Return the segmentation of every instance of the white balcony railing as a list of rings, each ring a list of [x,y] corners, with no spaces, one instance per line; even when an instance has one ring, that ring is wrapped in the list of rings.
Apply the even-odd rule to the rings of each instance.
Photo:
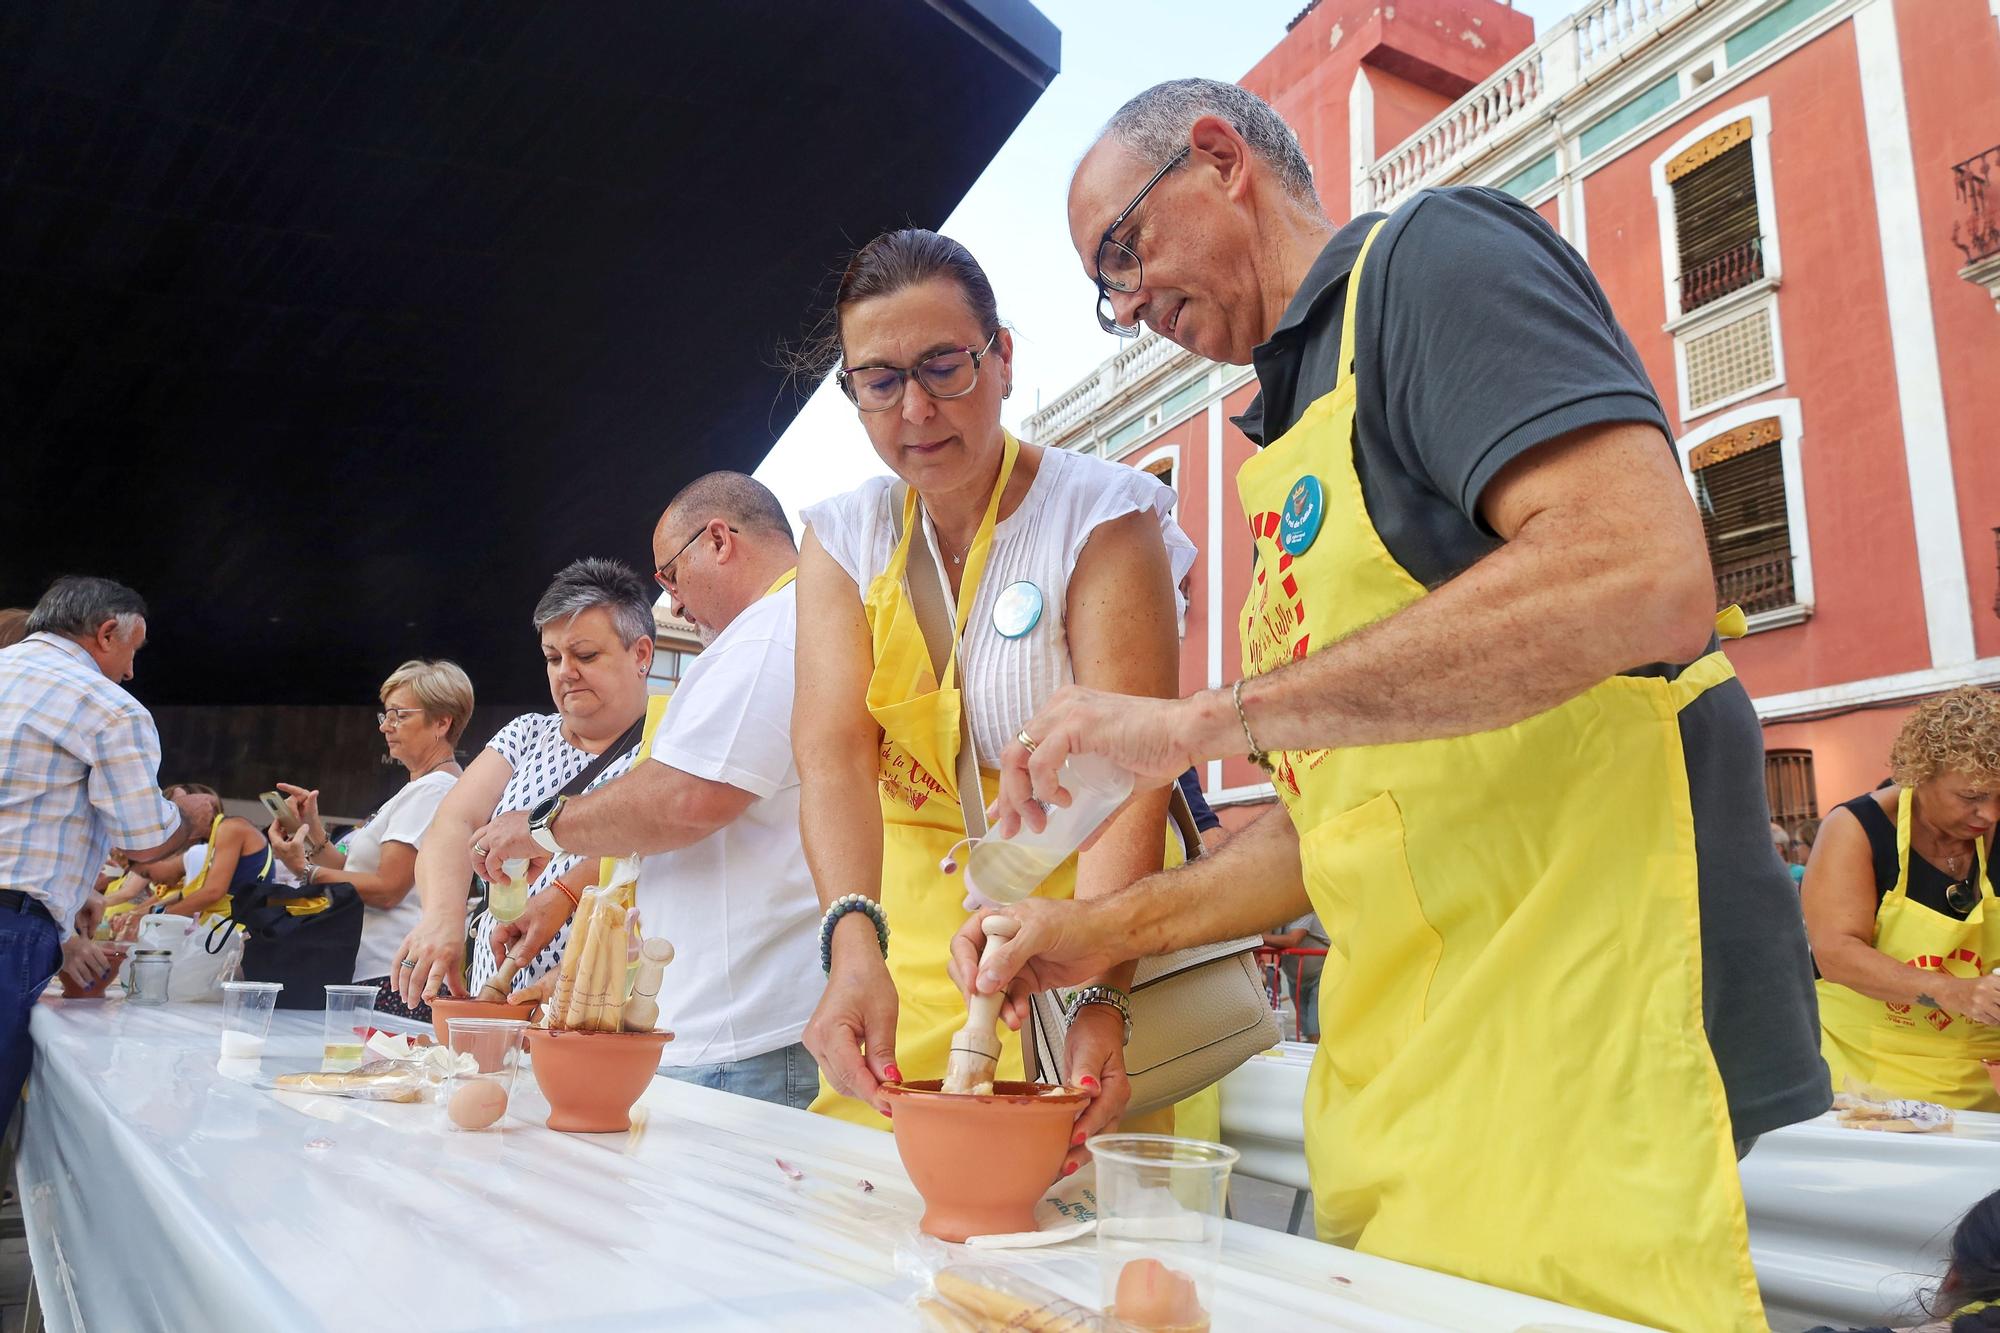
[[[1119,351],[1068,391],[1023,421],[1024,437],[1035,443],[1066,445],[1065,437],[1127,391],[1152,378],[1165,367],[1181,362],[1194,363],[1194,355],[1148,330],[1130,345]]]
[[[1700,0],[1598,0],[1559,23],[1534,46],[1520,54],[1365,171],[1367,190],[1363,206],[1387,210],[1425,185],[1446,182],[1475,152],[1495,144],[1512,129],[1531,122],[1534,113],[1568,93],[1597,66],[1652,34],[1669,16],[1699,7]]]

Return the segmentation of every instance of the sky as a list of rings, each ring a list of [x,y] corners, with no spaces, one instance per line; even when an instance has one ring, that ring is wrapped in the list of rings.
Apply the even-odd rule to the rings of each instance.
[[[1129,96],[1162,79],[1196,76],[1237,81],[1285,36],[1285,25],[1305,7],[1305,0],[1145,0],[1139,4],[1084,0],[1037,0],[1038,7],[1062,32],[1061,71],[940,229],[968,247],[992,280],[1001,316],[1015,336],[1015,392],[1003,407],[1003,421],[1015,431],[1038,406],[1062,394],[1122,346],[1095,323],[1093,289],[1069,242],[1064,203],[1070,172],[1097,130]],[[870,448],[855,411],[830,381],[815,393],[757,470],[797,523],[800,508],[886,471]],[[1583,0],[1514,0],[1514,6],[1534,17],[1538,33],[1580,6]]]

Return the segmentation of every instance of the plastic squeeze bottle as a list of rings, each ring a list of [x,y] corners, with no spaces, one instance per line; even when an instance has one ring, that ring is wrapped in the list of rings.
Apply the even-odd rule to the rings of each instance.
[[[1071,754],[1060,771],[1060,785],[1071,794],[1069,806],[1044,805],[1048,819],[1041,833],[1032,832],[1025,823],[1011,839],[988,835],[975,843],[964,858],[965,880],[973,899],[967,907],[976,907],[978,898],[999,906],[1023,900],[1071,856],[1130,795],[1135,784],[1132,772],[1097,755]]]
[[[489,893],[488,910],[495,919],[503,923],[515,921],[524,912],[528,895],[528,886],[524,877],[528,864],[526,858],[509,858],[502,861],[502,871],[507,877],[506,883],[493,883]]]

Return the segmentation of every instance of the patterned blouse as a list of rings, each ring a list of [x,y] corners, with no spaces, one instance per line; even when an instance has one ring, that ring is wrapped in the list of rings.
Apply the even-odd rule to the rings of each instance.
[[[505,725],[487,745],[514,769],[494,810],[494,815],[529,808],[558,793],[597,758],[569,744],[563,736],[561,714],[526,714]],[[496,921],[482,910],[476,922],[469,983],[470,992],[476,995],[498,970],[490,941]],[[570,933],[566,923],[552,940],[516,973],[513,983],[515,989],[533,982],[558,965]],[[553,857],[531,886],[531,896],[547,891],[562,892],[553,883],[585,858],[565,855]],[[590,791],[624,773],[637,753],[636,745],[611,760],[584,790]]]

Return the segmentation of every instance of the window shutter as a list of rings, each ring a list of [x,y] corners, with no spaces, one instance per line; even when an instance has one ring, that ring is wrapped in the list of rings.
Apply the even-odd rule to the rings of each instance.
[[[1750,138],[1750,121],[1746,118],[1724,128],[1676,157],[1665,170],[1673,194],[1681,285],[1681,309],[1685,313],[1762,277],[1761,230]]]
[[[1818,820],[1818,811],[1812,751],[1800,749],[1767,751],[1765,773],[1767,795],[1771,816],[1794,836],[1798,835],[1801,825]]]
[[[1752,423],[1713,439],[1691,453],[1689,460],[1715,578],[1718,606],[1737,604],[1748,614],[1795,604],[1779,422],[1774,418]]]

